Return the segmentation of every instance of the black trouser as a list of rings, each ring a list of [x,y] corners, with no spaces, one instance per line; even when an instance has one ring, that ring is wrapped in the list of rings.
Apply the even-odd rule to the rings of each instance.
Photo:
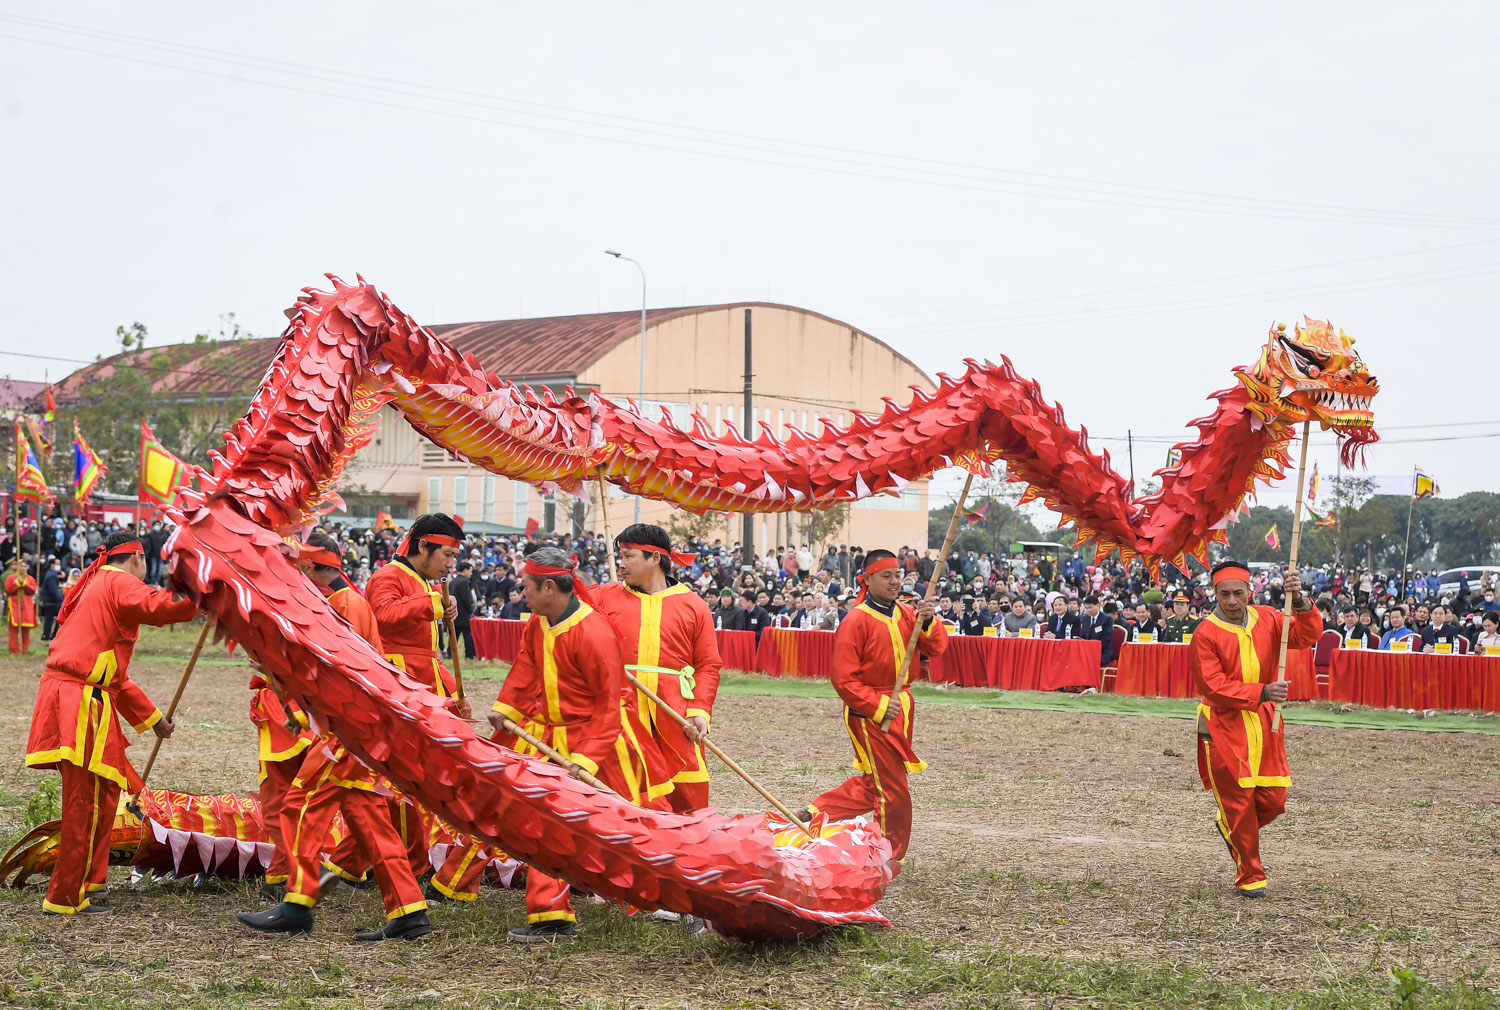
[[[40,607],[40,612],[42,620],[42,630],[41,639],[48,642],[53,638],[56,628],[56,618],[60,608],[60,604],[45,604]]]
[[[455,624],[456,630],[462,638],[465,658],[471,660],[476,659],[476,654],[470,624],[470,618],[455,618]],[[450,642],[450,652],[454,647]]]

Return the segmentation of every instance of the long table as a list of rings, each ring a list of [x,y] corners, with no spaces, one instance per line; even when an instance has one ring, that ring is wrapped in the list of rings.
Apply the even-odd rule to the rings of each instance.
[[[1117,670],[1113,685],[1114,693],[1173,698],[1190,698],[1199,696],[1192,680],[1189,663],[1191,645],[1158,643],[1152,644],[1126,642],[1116,660]],[[1287,669],[1290,700],[1311,700],[1319,697],[1312,661],[1312,649],[1288,651]]]
[[[1330,683],[1330,696],[1335,700],[1376,707],[1414,709],[1455,709],[1500,712],[1500,657],[1383,652],[1339,649],[1334,652]]]
[[[948,647],[942,654],[929,660],[929,676],[932,682],[972,687],[986,687],[1013,690],[1052,690],[1100,686],[1100,643],[1096,640],[1053,640],[950,635]]]
[[[1327,698],[1374,707],[1463,709],[1500,712],[1500,657],[1435,655],[1335,649]],[[1052,690],[1077,687],[1100,687],[1099,644],[1093,641],[950,636],[948,650],[926,664],[925,676],[935,683],[1020,690]],[[828,679],[832,669],[833,632],[774,628],[763,630],[758,645],[752,632],[719,630],[715,633],[724,668],[781,676]],[[1188,645],[1125,643],[1113,687],[1115,693],[1180,698],[1196,697],[1188,667]],[[525,622],[474,618],[470,624],[479,658],[514,662]],[[1296,650],[1288,653],[1289,696],[1295,701],[1320,697],[1309,650]]]

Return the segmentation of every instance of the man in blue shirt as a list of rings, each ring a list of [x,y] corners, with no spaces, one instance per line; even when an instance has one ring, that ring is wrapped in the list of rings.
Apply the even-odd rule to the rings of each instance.
[[[1420,637],[1415,635],[1411,628],[1405,626],[1406,613],[1404,607],[1398,605],[1391,608],[1387,615],[1391,628],[1382,635],[1379,648],[1384,651],[1391,651],[1393,642],[1416,637],[1416,642],[1408,642],[1404,648],[1408,651],[1414,651],[1414,647],[1420,648]]]

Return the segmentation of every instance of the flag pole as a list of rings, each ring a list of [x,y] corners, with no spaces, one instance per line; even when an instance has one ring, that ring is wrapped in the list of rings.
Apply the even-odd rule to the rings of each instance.
[[[1301,536],[1305,473],[1310,437],[1310,420],[1306,420],[1303,426],[1294,515],[1289,555],[1288,570],[1297,572]],[[1276,680],[1285,682],[1293,606],[1292,593],[1284,593],[1282,632],[1280,638],[1279,658]],[[1272,726],[1273,732],[1280,732],[1282,725],[1281,707],[1273,703],[1273,713]],[[1306,599],[1306,591],[1304,587],[1301,591]]]
[[[1403,563],[1401,575],[1401,598],[1404,599],[1409,593],[1409,579],[1408,570],[1410,535],[1417,489],[1417,476],[1418,470],[1414,465],[1412,493],[1409,497],[1408,519],[1406,525],[1405,544],[1403,552]]]

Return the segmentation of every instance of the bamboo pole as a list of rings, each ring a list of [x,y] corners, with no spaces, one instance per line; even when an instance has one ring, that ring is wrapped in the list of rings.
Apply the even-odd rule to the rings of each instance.
[[[1301,537],[1305,475],[1310,433],[1310,419],[1304,422],[1297,480],[1297,489],[1291,538],[1288,567],[1293,572],[1297,571]],[[1284,593],[1283,623],[1276,681],[1285,681],[1293,605],[1291,593]],[[1281,706],[1273,704],[1274,712],[1272,722],[1273,731],[1280,731],[1282,726]],[[1305,587],[1302,591],[1305,598]]]
[[[168,722],[172,721],[181,698],[198,660],[210,629],[210,621],[205,616],[203,628],[188,661],[184,672],[165,712],[164,719]],[[157,736],[153,744],[152,749],[140,777],[142,782],[142,789],[151,772],[164,738]]]
[[[525,730],[508,718],[502,716],[502,727],[505,731],[510,732],[531,745],[552,762],[571,771],[576,769],[581,780],[597,789],[623,799],[611,788],[589,772],[563,756],[557,751],[535,736]]]
[[[938,582],[946,567],[946,560],[954,538],[957,524],[962,514],[964,504],[971,486],[974,474],[970,472],[956,502],[940,555],[924,596],[924,603],[935,598]],[[914,655],[918,638],[922,629],[921,621],[915,621],[906,646],[906,651],[895,677],[893,690],[899,691],[903,685]]]
[[[442,596],[444,608],[444,619],[448,632],[449,643],[455,681],[456,697],[462,703],[465,699],[460,653],[463,647],[456,630],[456,619],[452,598],[449,591],[449,582],[446,578],[442,583]]]
[[[596,474],[600,495],[601,529],[603,533],[609,573],[611,581],[618,581],[616,555],[609,530],[609,523],[607,513],[607,490],[603,465],[597,467]]]
[[[701,740],[702,745],[717,757],[803,832],[810,839],[817,840],[807,824],[795,815],[778,799],[760,784],[705,736]],[[652,701],[673,720],[686,729],[690,724],[687,718],[668,705],[665,701],[630,672],[626,671],[625,675],[628,681]]]

